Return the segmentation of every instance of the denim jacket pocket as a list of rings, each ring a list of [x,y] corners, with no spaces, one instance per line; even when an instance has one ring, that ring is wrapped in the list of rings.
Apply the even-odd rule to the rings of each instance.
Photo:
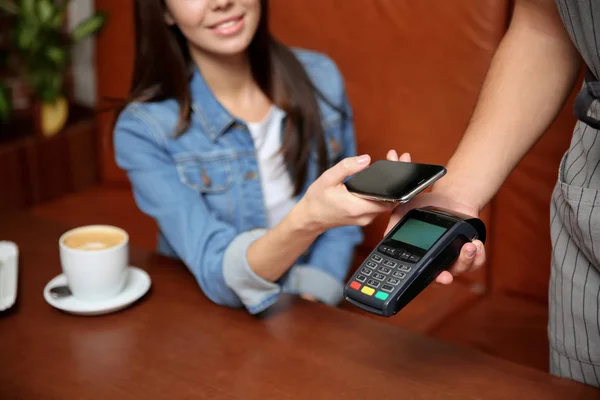
[[[199,192],[208,194],[224,192],[232,186],[233,182],[231,163],[231,159],[226,156],[210,156],[195,154],[187,154],[176,158],[177,169],[182,183]]]

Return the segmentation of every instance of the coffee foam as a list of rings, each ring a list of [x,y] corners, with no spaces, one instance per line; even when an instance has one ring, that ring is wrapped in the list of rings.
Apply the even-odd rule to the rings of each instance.
[[[95,227],[78,230],[66,236],[63,240],[63,244],[68,247],[74,249],[88,251],[95,251],[108,249],[119,245],[126,241],[126,236],[119,230],[107,227]]]

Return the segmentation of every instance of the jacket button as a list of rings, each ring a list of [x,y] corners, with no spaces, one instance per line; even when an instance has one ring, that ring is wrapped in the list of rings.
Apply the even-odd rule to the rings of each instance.
[[[334,138],[330,138],[330,141],[329,141],[332,152],[337,153],[341,150],[340,145]]]
[[[244,179],[247,180],[252,180],[257,178],[257,173],[252,171],[251,172],[247,172],[244,176]]]
[[[203,167],[201,171],[202,175],[202,179],[204,186],[208,188],[209,187],[212,185],[212,181],[208,175],[207,175],[205,170]]]

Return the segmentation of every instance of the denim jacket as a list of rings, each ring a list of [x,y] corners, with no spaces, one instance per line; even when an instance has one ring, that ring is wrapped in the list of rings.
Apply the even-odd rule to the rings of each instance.
[[[344,280],[352,261],[354,248],[362,239],[362,232],[359,226],[344,226],[328,230],[319,237],[282,278],[275,282],[264,280],[252,271],[246,259],[247,248],[266,232],[267,219],[253,140],[245,122],[233,116],[220,104],[196,69],[190,82],[192,98],[192,115],[190,128],[178,138],[173,133],[178,117],[178,106],[175,100],[143,103],[130,103],[120,115],[115,126],[114,141],[116,162],[128,174],[136,203],[141,210],[155,220],[159,229],[158,252],[181,259],[193,274],[206,296],[215,303],[231,307],[244,307],[253,314],[263,311],[275,302],[281,293],[308,294],[327,304],[335,305],[341,301]],[[351,109],[346,96],[343,79],[334,62],[322,54],[305,50],[294,49],[295,54],[303,65],[314,84],[329,101],[345,111],[346,117],[319,98],[319,103],[328,151],[328,161],[330,166],[345,157],[354,156],[356,152]],[[318,177],[314,150],[308,166],[306,185],[295,201],[303,196],[307,188]]]

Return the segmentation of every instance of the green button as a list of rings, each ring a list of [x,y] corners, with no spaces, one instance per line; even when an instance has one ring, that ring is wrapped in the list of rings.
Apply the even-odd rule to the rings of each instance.
[[[389,295],[390,294],[379,291],[376,295],[375,297],[382,300],[386,300],[389,296]]]

